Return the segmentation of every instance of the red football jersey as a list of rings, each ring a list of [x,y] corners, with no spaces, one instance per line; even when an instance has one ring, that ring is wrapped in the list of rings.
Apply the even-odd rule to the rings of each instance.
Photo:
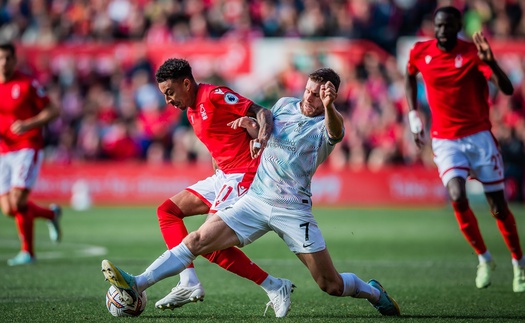
[[[187,108],[187,115],[196,135],[205,145],[216,162],[219,169],[226,173],[242,173],[255,172],[259,163],[260,158],[252,159],[249,148],[250,136],[244,128],[233,129],[226,124],[246,115],[248,109],[254,102],[238,94],[226,87],[220,87],[208,84],[199,84],[195,106]]]
[[[19,135],[15,134],[9,129],[15,120],[24,120],[35,116],[50,103],[49,99],[43,88],[39,85],[37,81],[16,71],[12,78],[5,83],[0,83],[0,152],[16,151],[25,148],[30,148],[39,149],[43,147],[43,140],[42,129],[36,128]]]
[[[492,69],[478,57],[475,44],[458,39],[457,45],[449,52],[440,50],[437,46],[437,40],[429,40],[429,41],[417,42],[411,50],[407,68],[409,74],[414,75],[420,72],[425,83],[427,96],[432,115],[431,137],[443,139],[458,139],[482,131],[491,129],[491,124],[489,119],[488,86],[487,80],[492,76]]]

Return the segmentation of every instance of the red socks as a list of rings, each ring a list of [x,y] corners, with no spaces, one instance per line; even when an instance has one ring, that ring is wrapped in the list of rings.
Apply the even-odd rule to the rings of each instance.
[[[478,255],[485,253],[487,249],[480,232],[477,220],[474,214],[470,208],[467,200],[462,200],[464,201],[452,202],[453,209],[461,231],[466,239],[473,248]]]
[[[217,264],[221,267],[244,278],[251,280],[260,285],[268,275],[268,274],[249,259],[240,249],[232,247],[225,250],[217,251],[203,256],[210,261]],[[158,207],[157,213],[161,232],[168,248],[170,249],[178,245],[188,234],[188,232],[183,222],[184,215],[177,205],[168,199],[163,204]],[[188,267],[194,267],[192,262]]]
[[[16,211],[14,216],[18,231],[20,242],[21,240],[21,251],[25,251],[29,253],[34,257],[34,247],[33,243],[34,237],[34,221],[33,212],[30,212],[29,208],[27,208],[23,211],[19,211],[21,210]]]
[[[25,209],[23,210],[17,210],[14,215],[18,231],[19,236],[21,243],[21,250],[29,252],[34,257],[34,219],[36,218],[53,219],[55,215],[53,211],[47,208],[41,207],[29,200]]]
[[[515,219],[511,211],[507,208],[505,209],[506,215],[502,214],[501,218],[505,220],[502,220],[495,216],[498,228],[500,232],[503,237],[506,244],[511,253],[513,259],[520,260],[523,256],[516,224]]]
[[[268,277],[268,273],[262,270],[258,265],[253,262],[238,248],[234,247],[230,247],[230,248],[204,255],[202,255],[210,261],[217,264],[221,267],[237,275],[250,280],[259,285]]]

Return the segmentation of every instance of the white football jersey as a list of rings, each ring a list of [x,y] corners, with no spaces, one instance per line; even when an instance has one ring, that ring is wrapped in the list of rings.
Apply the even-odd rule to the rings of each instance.
[[[272,134],[264,151],[254,180],[247,194],[255,195],[259,198],[265,200],[268,204],[281,207],[294,207],[294,204],[311,204],[310,199],[311,195],[311,180],[317,168],[328,156],[332,151],[337,141],[329,138],[324,121],[324,114],[316,117],[308,117],[302,114],[300,108],[300,99],[287,97],[281,99],[271,108],[274,118],[274,125]]]

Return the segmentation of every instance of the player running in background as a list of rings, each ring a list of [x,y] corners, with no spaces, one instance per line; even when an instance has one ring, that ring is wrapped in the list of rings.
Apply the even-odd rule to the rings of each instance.
[[[198,84],[193,77],[191,67],[187,61],[180,59],[167,59],[155,74],[160,91],[164,94],[166,102],[181,110],[185,111],[197,137],[204,143],[213,158],[215,174],[187,188],[164,202],[157,211],[161,232],[169,250],[177,245],[189,234],[182,219],[187,216],[202,214],[212,214],[233,204],[237,199],[248,191],[260,161],[260,154],[271,132],[273,121],[271,112],[226,87],[207,84]],[[251,280],[262,287],[267,292],[270,299],[278,303],[283,289],[287,289],[291,292],[291,281],[278,279],[269,275],[254,263],[239,248],[230,248],[203,255],[210,261],[240,276]],[[180,273],[180,281],[167,296],[157,302],[156,307],[162,309],[172,309],[193,301],[203,300],[204,290],[195,272],[192,263],[189,268]],[[231,128],[230,123],[242,117],[242,127]],[[244,116],[257,118],[259,128],[255,122]]]
[[[10,266],[29,264],[35,262],[34,241],[34,219],[39,218],[47,219],[51,241],[58,242],[61,238],[59,222],[61,211],[58,205],[52,204],[49,209],[41,207],[29,200],[30,191],[37,178],[43,158],[43,142],[42,127],[54,119],[59,115],[59,110],[51,103],[42,87],[34,80],[15,70],[17,60],[15,46],[10,43],[0,44],[0,204],[2,212],[6,215],[14,217],[21,242],[21,251],[13,258],[7,261]]]
[[[468,176],[481,181],[492,214],[511,254],[514,273],[513,288],[514,292],[525,292],[525,264],[514,216],[508,207],[504,192],[504,178],[502,158],[492,133],[489,118],[488,86],[487,79],[491,79],[505,95],[510,95],[513,91],[513,86],[508,78],[498,65],[487,41],[481,33],[474,33],[473,38],[474,43],[463,41],[457,36],[462,27],[460,11],[453,7],[442,7],[436,10],[434,17],[435,39],[416,43],[411,51],[406,74],[406,93],[409,106],[409,122],[416,144],[420,147],[424,144],[422,123],[417,111],[417,85],[416,74],[421,73],[425,84],[432,117],[431,135],[434,158],[441,178],[448,191],[457,221],[463,234],[478,255],[479,261],[475,283],[478,288],[485,288],[490,285],[495,263],[483,240],[476,218],[469,205],[466,192],[466,180]]]
[[[125,298],[132,299],[139,293],[162,279],[179,273],[199,255],[233,246],[245,246],[270,231],[275,231],[310,271],[312,276],[322,290],[333,296],[348,296],[367,299],[382,315],[400,315],[397,304],[376,280],[372,280],[367,284],[352,273],[338,273],[333,264],[320,230],[312,213],[311,190],[311,180],[317,168],[327,157],[344,135],[343,118],[333,105],[340,82],[339,76],[332,69],[322,68],[309,75],[302,100],[295,98],[282,98],[273,106],[274,128],[267,147],[263,152],[261,162],[250,190],[232,206],[219,211],[209,219],[196,231],[189,234],[178,246],[167,251],[150,265],[142,275],[132,276],[122,271],[105,259],[102,263],[102,269],[106,279],[117,288]],[[290,301],[288,296],[285,313],[289,310]],[[235,128],[239,121],[232,124]]]

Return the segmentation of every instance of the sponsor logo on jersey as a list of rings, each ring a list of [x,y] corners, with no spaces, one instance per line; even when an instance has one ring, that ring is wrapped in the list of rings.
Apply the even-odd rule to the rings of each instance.
[[[239,100],[239,99],[235,94],[231,93],[226,93],[224,97],[226,103],[231,104],[236,104]]]
[[[18,99],[20,95],[20,86],[18,84],[14,84],[16,85],[13,85],[11,93],[12,94],[12,98],[14,99]]]
[[[215,89],[214,92],[216,94],[224,94],[224,92],[219,88],[217,89]]]
[[[432,59],[433,58],[429,55],[427,55],[426,57],[425,55],[425,60],[426,64],[429,64]]]
[[[458,68],[462,67],[463,59],[461,55],[462,54],[458,54],[455,59],[455,67]]]
[[[208,117],[205,109],[203,104],[201,102],[200,107],[200,113],[203,120],[206,120]]]

